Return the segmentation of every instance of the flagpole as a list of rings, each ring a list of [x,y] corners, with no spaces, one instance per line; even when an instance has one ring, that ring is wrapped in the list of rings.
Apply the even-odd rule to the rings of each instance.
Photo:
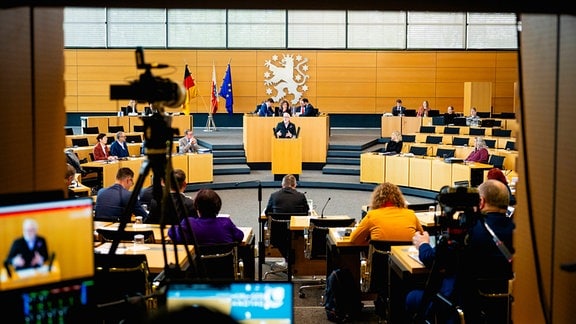
[[[214,105],[212,101],[215,95],[216,99],[216,103],[217,105],[218,98],[217,94],[215,94],[216,81],[215,80],[215,69],[214,60],[213,63],[213,69],[211,85],[211,103],[209,112],[206,125],[204,130],[205,132],[209,132],[216,131],[216,126],[213,119],[213,115]]]

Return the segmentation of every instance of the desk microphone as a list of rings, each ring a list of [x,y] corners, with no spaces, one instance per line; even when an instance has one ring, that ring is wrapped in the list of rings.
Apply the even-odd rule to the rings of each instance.
[[[329,197],[322,209],[321,214],[321,218],[324,218],[324,211],[326,207],[331,199],[331,197]]]

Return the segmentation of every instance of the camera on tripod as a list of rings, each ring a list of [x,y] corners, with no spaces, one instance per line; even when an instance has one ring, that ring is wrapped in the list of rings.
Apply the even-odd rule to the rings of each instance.
[[[439,225],[443,228],[460,228],[465,229],[471,227],[474,223],[475,217],[478,213],[477,209],[480,201],[480,197],[477,189],[468,187],[461,186],[455,187],[445,186],[440,189],[437,200],[440,205],[442,213],[438,220]]]
[[[165,64],[151,64],[145,63],[144,58],[143,49],[139,46],[136,50],[136,64],[138,69],[143,69],[146,71],[141,74],[138,80],[134,80],[128,85],[110,85],[110,99],[118,100],[119,99],[133,99],[139,102],[148,102],[153,104],[155,108],[167,107],[178,108],[184,103],[185,97],[185,90],[182,84],[175,83],[168,79],[157,77],[152,74],[151,69],[155,68],[159,69],[169,67]]]

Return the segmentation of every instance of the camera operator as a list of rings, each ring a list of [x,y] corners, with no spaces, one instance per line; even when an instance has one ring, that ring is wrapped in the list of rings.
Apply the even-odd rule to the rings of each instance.
[[[455,305],[461,306],[464,311],[466,322],[475,323],[480,319],[480,306],[478,300],[473,298],[479,298],[477,284],[479,279],[507,280],[513,277],[511,260],[512,246],[512,236],[515,226],[511,218],[505,216],[509,202],[509,192],[504,184],[496,180],[487,180],[478,187],[480,199],[478,207],[481,213],[471,222],[461,246],[445,248],[460,251],[450,255],[449,259],[440,255],[445,249],[438,242],[435,248],[431,247],[429,234],[425,232],[415,234],[412,241],[419,252],[419,258],[426,267],[432,268],[431,276],[437,266],[440,270],[435,272],[440,273],[435,285],[427,286],[425,290],[413,290],[406,296],[406,309],[412,319],[424,320],[435,316],[446,316],[439,322],[448,323],[455,321],[455,317],[444,311],[440,311],[441,305],[434,302],[434,297],[438,293],[449,300]],[[447,263],[456,268],[446,268],[440,263]],[[504,247],[496,245],[499,239]],[[495,235],[490,233],[489,228],[493,231]]]

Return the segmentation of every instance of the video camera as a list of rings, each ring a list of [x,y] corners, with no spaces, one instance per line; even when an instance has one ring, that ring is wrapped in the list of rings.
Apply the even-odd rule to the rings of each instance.
[[[119,99],[133,99],[139,102],[147,102],[152,103],[155,108],[160,108],[164,106],[175,108],[179,108],[184,103],[185,97],[185,90],[182,84],[175,83],[168,79],[153,76],[151,72],[152,67],[159,69],[169,67],[165,64],[145,64],[143,50],[140,46],[136,48],[136,60],[137,68],[146,70],[140,76],[138,80],[134,80],[128,85],[110,85],[110,99],[118,100]]]
[[[480,197],[477,189],[463,186],[452,187],[445,186],[440,189],[437,200],[441,208],[441,213],[437,220],[442,232],[447,233],[451,237],[444,237],[452,241],[462,241],[468,229],[473,226],[476,220],[480,215],[478,209],[480,201]]]

